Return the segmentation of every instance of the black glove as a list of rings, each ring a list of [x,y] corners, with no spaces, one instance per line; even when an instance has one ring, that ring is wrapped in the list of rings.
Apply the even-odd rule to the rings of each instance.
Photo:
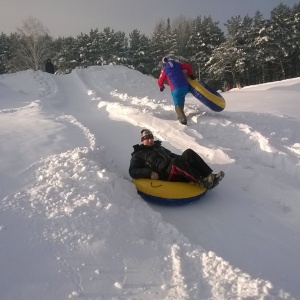
[[[196,78],[193,74],[191,75],[189,75],[189,77],[191,80],[195,80]]]
[[[163,92],[165,88],[164,86],[160,88],[160,91]]]

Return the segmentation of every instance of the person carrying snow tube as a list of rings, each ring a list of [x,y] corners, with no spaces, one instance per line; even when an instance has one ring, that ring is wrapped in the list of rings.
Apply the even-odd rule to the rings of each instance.
[[[187,124],[187,120],[186,116],[184,112],[185,96],[189,91],[189,85],[185,75],[183,71],[185,70],[190,78],[194,80],[195,78],[193,74],[192,66],[190,64],[178,62],[172,59],[167,57],[163,57],[162,61],[163,63],[163,67],[160,73],[158,80],[158,85],[162,93],[165,88],[164,83],[166,79],[170,88],[176,113],[181,124],[185,125]]]

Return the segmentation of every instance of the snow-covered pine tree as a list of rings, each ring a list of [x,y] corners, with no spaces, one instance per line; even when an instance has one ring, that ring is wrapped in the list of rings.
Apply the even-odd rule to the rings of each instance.
[[[128,61],[128,66],[145,74],[149,74],[150,73],[152,68],[153,68],[153,61],[151,57],[151,44],[150,40],[145,34],[141,34],[139,30],[136,29],[129,33],[129,38]]]
[[[237,84],[239,82],[241,74],[245,71],[245,66],[246,56],[243,41],[244,41],[243,34],[243,22],[240,16],[230,19],[226,24],[228,33],[226,41],[222,43],[216,48],[213,51],[209,61],[205,65],[209,74],[210,78],[216,80],[221,80],[227,82],[231,85]]]
[[[209,77],[206,71],[205,66],[209,60],[212,53],[214,49],[224,41],[224,35],[220,28],[218,27],[218,23],[212,21],[211,17],[204,17],[202,21],[202,16],[198,16],[193,23],[192,33],[188,41],[187,45],[188,53],[189,57],[188,58],[194,67],[195,73],[199,78],[207,78]]]
[[[70,71],[78,66],[79,66],[78,57],[77,40],[76,38],[71,37],[61,38],[61,37],[54,41],[53,46],[55,54],[55,57],[57,72],[63,74],[68,73],[72,72]]]
[[[9,38],[6,34],[2,33],[0,35],[0,74],[3,74],[9,72],[8,62],[10,57],[10,40]]]
[[[291,64],[291,58],[293,50],[294,43],[292,31],[292,10],[287,6],[281,3],[271,11],[271,17],[269,23],[269,45],[270,53],[272,56],[272,61],[274,70],[275,80],[286,79],[287,64]]]

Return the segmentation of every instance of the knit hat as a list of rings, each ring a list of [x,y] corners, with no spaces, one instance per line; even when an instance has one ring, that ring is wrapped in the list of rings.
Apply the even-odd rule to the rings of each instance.
[[[169,59],[168,58],[167,56],[166,56],[162,58],[162,62],[165,63],[167,63]]]
[[[143,141],[143,138],[147,136],[152,136],[153,138],[153,136],[152,132],[148,129],[143,129],[141,132],[141,141]]]

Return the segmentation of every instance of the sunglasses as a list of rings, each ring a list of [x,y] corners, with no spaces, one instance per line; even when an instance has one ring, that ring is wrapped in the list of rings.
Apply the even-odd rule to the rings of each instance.
[[[150,139],[153,139],[154,138],[152,134],[144,136],[141,138],[142,143],[144,140]]]

